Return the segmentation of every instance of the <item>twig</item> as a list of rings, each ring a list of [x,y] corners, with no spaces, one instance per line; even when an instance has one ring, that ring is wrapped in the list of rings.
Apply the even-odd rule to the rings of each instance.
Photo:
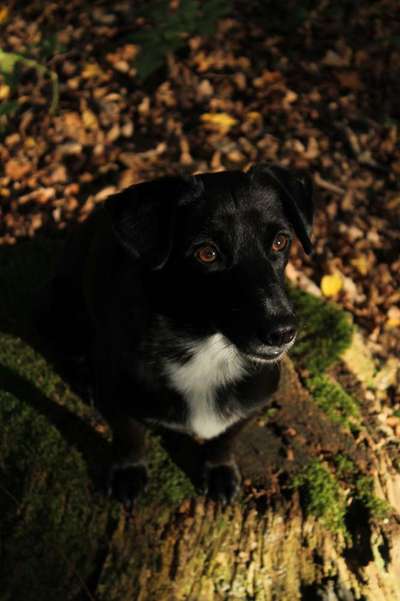
[[[342,195],[345,194],[345,190],[342,188],[324,179],[317,173],[316,173],[314,177],[314,181],[316,185],[331,192]]]

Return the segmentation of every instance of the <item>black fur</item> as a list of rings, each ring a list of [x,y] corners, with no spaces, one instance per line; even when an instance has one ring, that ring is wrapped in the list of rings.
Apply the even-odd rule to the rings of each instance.
[[[172,386],[165,367],[168,363],[183,366],[192,361],[194,345],[219,332],[240,358],[245,370],[235,381],[217,386],[214,397],[216,418],[227,419],[240,413],[240,418],[223,432],[203,444],[205,489],[215,498],[228,502],[236,493],[240,480],[233,456],[233,440],[245,421],[265,405],[279,381],[279,370],[274,358],[288,346],[287,340],[294,335],[295,319],[284,289],[284,273],[290,245],[282,252],[273,252],[271,247],[277,233],[295,231],[307,252],[311,251],[310,232],[313,213],[310,178],[275,165],[258,165],[246,173],[235,171],[203,174],[188,178],[170,177],[136,185],[110,197],[79,229],[66,246],[59,270],[51,286],[53,315],[69,314],[69,319],[53,334],[56,344],[68,354],[90,355],[95,375],[95,400],[114,431],[114,462],[109,483],[113,491],[127,506],[145,485],[145,424],[152,422],[188,431],[189,408],[183,395]],[[205,266],[194,257],[197,247],[211,241],[219,251],[218,260]]]

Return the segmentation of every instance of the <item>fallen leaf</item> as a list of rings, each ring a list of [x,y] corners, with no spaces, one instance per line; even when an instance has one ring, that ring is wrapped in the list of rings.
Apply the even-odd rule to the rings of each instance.
[[[246,114],[246,119],[257,122],[262,121],[263,117],[261,113],[256,111],[251,111],[247,113]]]
[[[34,202],[43,205],[47,204],[49,201],[55,197],[55,188],[47,188],[41,187],[28,194],[24,195],[19,198],[19,204],[23,205],[33,201]]]
[[[102,202],[111,195],[117,192],[117,190],[115,186],[107,186],[97,193],[94,198],[94,202],[98,203]]]
[[[227,154],[227,158],[231,161],[237,163],[243,162],[245,159],[246,158],[244,154],[239,151],[239,150],[236,149],[231,151]]]
[[[347,48],[343,54],[339,54],[332,50],[328,50],[325,56],[322,60],[322,63],[325,65],[335,67],[347,67],[350,63],[352,53],[350,49]]]
[[[285,96],[282,101],[282,103],[284,107],[288,107],[292,104],[297,101],[298,97],[298,94],[291,90],[288,90]]]
[[[322,277],[320,287],[323,294],[328,297],[333,297],[337,295],[343,287],[343,280],[341,275],[337,272],[332,275],[326,275]]]
[[[96,129],[98,126],[98,121],[96,116],[92,111],[88,110],[84,110],[82,113],[82,120],[84,124],[85,127],[89,129]]]
[[[357,269],[360,274],[364,276],[367,275],[370,267],[370,263],[365,255],[360,255],[359,257],[355,258],[350,261],[353,266]]]
[[[24,144],[25,148],[30,149],[36,148],[37,144],[34,138],[30,136],[29,136],[25,139]]]
[[[253,79],[253,85],[257,88],[262,88],[282,80],[282,74],[278,71],[270,71],[264,70],[260,77]]]
[[[400,311],[399,307],[395,306],[392,306],[388,311],[386,325],[388,328],[392,329],[400,327]]]
[[[10,92],[10,88],[8,85],[4,84],[2,85],[0,85],[0,100],[6,100],[8,97],[9,99]]]
[[[202,122],[214,129],[222,131],[229,131],[232,127],[238,123],[237,119],[233,118],[227,113],[220,112],[222,113],[205,113],[201,115]]]
[[[96,63],[87,63],[83,69],[82,72],[82,77],[85,79],[95,78],[96,77],[100,77],[104,75],[104,73],[100,66]]]
[[[342,72],[336,72],[335,74],[341,86],[357,91],[362,90],[364,87],[363,82],[361,81],[359,73],[356,71],[344,71]]]
[[[9,10],[8,8],[4,6],[0,6],[0,24],[4,23],[7,19],[9,14]]]
[[[77,155],[81,153],[82,151],[82,145],[76,142],[67,142],[64,144],[62,144],[58,146],[56,152],[59,157],[61,157],[69,155]]]
[[[312,160],[318,157],[320,153],[318,142],[316,138],[314,137],[309,137],[307,147],[304,153],[304,157],[307,159]]]
[[[15,159],[11,159],[6,163],[5,168],[5,172],[7,176],[14,180],[19,180],[30,172],[31,168],[31,164],[27,162],[23,162]]]
[[[150,98],[146,96],[147,97],[144,97],[140,104],[139,104],[137,109],[140,115],[147,115],[150,111]]]

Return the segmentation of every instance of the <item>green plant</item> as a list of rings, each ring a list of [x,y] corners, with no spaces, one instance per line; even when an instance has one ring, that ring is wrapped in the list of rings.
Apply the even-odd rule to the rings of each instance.
[[[129,36],[129,40],[140,46],[140,52],[136,62],[139,77],[144,80],[156,70],[163,65],[168,54],[175,52],[184,46],[188,37],[192,35],[212,35],[218,21],[228,13],[232,5],[231,0],[181,0],[178,7],[174,10],[170,9],[168,0],[154,0],[149,3],[148,7],[142,10],[140,16],[144,18],[146,24],[143,29]]]
[[[32,59],[26,57],[20,54],[12,52],[6,52],[0,49],[0,73],[3,77],[6,83],[11,87],[15,87],[18,81],[18,76],[17,69],[19,65],[34,69],[38,74],[49,78],[52,86],[52,95],[49,108],[49,114],[54,114],[58,108],[59,100],[59,83],[57,73],[54,71]],[[1,103],[8,105],[0,114],[6,115],[14,113],[17,109],[17,102],[12,101],[5,103]]]

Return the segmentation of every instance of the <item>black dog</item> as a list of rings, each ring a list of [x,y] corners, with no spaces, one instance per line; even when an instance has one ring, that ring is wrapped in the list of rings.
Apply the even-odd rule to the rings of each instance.
[[[245,173],[237,171],[204,174],[191,177],[167,177],[133,186],[113,196],[82,225],[66,246],[59,271],[52,284],[52,312],[58,316],[58,323],[66,315],[63,326],[58,325],[57,336],[67,355],[90,351],[95,374],[95,401],[113,430],[114,461],[110,482],[113,493],[128,506],[148,481],[145,454],[145,424],[154,424],[189,434],[202,444],[204,455],[203,480],[205,489],[211,497],[224,501],[232,499],[239,489],[240,477],[233,455],[233,441],[245,422],[265,405],[279,382],[278,361],[294,342],[296,331],[294,315],[284,289],[284,269],[287,262],[293,228],[307,253],[311,250],[309,235],[313,212],[310,179],[305,175],[279,167],[260,164]]]

